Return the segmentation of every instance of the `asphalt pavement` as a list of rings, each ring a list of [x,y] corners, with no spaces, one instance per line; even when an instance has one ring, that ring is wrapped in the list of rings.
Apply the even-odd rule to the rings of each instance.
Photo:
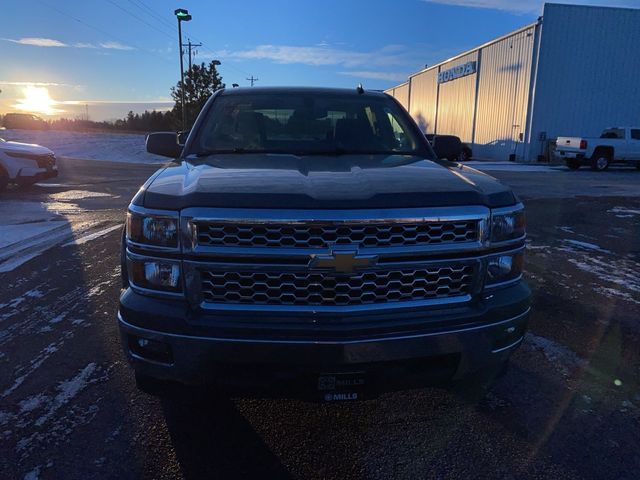
[[[530,329],[523,346],[512,357],[511,367],[487,395],[472,403],[441,387],[391,393],[358,403],[322,404],[293,400],[251,399],[215,399],[203,392],[165,401],[138,392],[120,346],[116,321],[117,301],[120,290],[119,243],[126,204],[156,166],[61,159],[61,177],[25,191],[13,189],[0,195],[0,232],[5,220],[20,235],[37,223],[56,222],[55,229],[18,255],[20,261],[0,263],[0,479],[173,478],[358,478],[636,479],[640,465],[640,171],[616,168],[602,174],[585,169],[575,172],[561,168],[519,172],[516,168],[488,172],[514,187],[527,206],[528,229],[527,276],[535,294]],[[42,243],[54,233],[59,243],[48,250]]]

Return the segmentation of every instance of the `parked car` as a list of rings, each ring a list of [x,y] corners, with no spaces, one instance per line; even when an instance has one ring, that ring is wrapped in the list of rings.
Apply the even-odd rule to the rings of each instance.
[[[466,161],[471,160],[472,156],[472,149],[466,144],[461,142],[460,138],[456,136],[450,135],[445,135],[425,134],[426,138],[433,146],[435,141],[451,143],[452,147],[456,153],[456,155],[452,155],[451,158],[447,158],[451,161]]]
[[[6,129],[19,129],[42,130],[49,130],[49,124],[39,116],[33,114],[23,113],[8,113],[4,115],[3,123]]]
[[[176,159],[174,163],[151,176],[129,204],[122,246],[123,293],[120,298],[118,321],[124,348],[142,391],[166,394],[168,382],[187,384],[213,383],[219,387],[269,388],[271,395],[283,396],[293,392],[311,392],[326,401],[357,400],[364,391],[378,391],[437,381],[483,382],[502,372],[511,354],[523,341],[530,310],[530,290],[522,278],[525,231],[524,208],[510,188],[474,169],[439,161],[454,154],[445,141],[433,149],[410,116],[395,99],[382,93],[357,90],[306,88],[237,88],[219,90],[207,101],[183,147],[174,132],[151,133],[146,140],[148,152]]]
[[[604,130],[599,138],[565,137],[557,137],[556,154],[564,161],[570,169],[577,170],[583,165],[590,165],[592,169],[599,171],[606,170],[611,163],[618,162],[632,164],[640,169],[640,127],[612,127]]]
[[[28,144],[9,141],[0,138],[0,191],[4,190],[9,183],[14,183],[22,186],[26,186],[58,175],[58,169],[54,152],[40,145]]]

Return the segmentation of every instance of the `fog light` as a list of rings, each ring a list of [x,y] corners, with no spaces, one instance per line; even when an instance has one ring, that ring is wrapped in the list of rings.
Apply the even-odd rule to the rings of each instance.
[[[173,361],[171,348],[169,344],[162,342],[135,336],[129,336],[129,347],[132,353],[143,358],[158,362],[167,363],[172,363]]]
[[[141,260],[129,258],[130,282],[135,286],[147,289],[172,292],[179,292],[182,290],[181,285],[181,270],[180,263],[175,261],[155,259],[147,259]]]
[[[491,257],[487,260],[486,281],[486,286],[492,286],[519,279],[522,274],[523,269],[524,255],[523,250],[514,254],[508,254]]]

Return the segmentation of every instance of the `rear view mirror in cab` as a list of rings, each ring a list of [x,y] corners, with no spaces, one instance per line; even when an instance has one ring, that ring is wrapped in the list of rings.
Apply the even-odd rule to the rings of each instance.
[[[450,135],[436,135],[431,142],[438,159],[447,159],[451,161],[456,161],[460,156],[462,152],[462,144],[459,137]]]
[[[149,134],[146,139],[146,148],[149,153],[172,158],[176,158],[181,155],[183,146],[178,143],[178,135],[174,132],[158,132]]]

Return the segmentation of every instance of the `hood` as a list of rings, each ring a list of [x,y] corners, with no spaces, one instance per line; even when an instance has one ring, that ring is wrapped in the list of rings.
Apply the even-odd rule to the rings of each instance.
[[[0,141],[0,151],[6,151],[40,155],[53,154],[51,150],[45,147],[35,144],[31,144],[9,141],[4,142]]]
[[[137,196],[136,201],[148,208],[177,209],[196,207],[300,209],[349,209],[476,205],[492,207],[511,205],[517,201],[510,189],[491,177],[473,169],[449,162],[436,162],[413,156],[383,155],[300,156],[273,154],[214,155],[202,161],[185,161],[160,171],[147,185],[143,195]]]

